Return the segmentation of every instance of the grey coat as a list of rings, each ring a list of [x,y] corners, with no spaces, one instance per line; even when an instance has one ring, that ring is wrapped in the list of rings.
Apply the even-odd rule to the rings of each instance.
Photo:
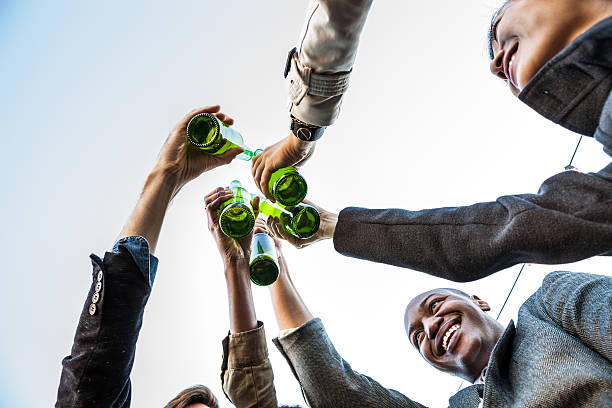
[[[348,256],[414,269],[454,281],[472,281],[522,262],[549,264],[569,263],[597,255],[607,255],[612,248],[612,163],[599,172],[586,174],[568,170],[544,181],[537,194],[505,195],[492,202],[478,203],[470,206],[421,210],[346,208],[340,213],[334,236],[334,245],[337,251]],[[609,96],[612,89],[612,17],[595,25],[547,63],[524,88],[519,98],[544,116],[565,127],[596,139],[603,144],[605,151],[612,156],[612,100]]]
[[[507,408],[516,407],[612,407],[612,277],[569,272],[553,272],[546,277],[540,289],[521,306],[516,327],[511,321],[491,354],[484,384],[471,386],[450,397],[449,406],[453,408],[477,407],[483,396],[483,407]],[[311,407],[349,408],[370,407],[424,407],[395,390],[387,389],[371,378],[356,372],[337,352],[319,319],[313,319],[285,337],[273,340],[287,360],[302,387],[304,397]]]

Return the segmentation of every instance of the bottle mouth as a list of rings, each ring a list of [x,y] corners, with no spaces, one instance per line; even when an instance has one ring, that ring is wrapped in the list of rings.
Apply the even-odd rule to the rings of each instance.
[[[306,206],[296,214],[295,214],[291,221],[291,227],[298,236],[299,238],[304,239],[312,237],[318,230],[320,225],[320,215],[314,206]]]
[[[307,196],[307,184],[304,178],[299,173],[295,172],[295,173],[284,174],[273,184],[274,198],[280,203],[287,206],[293,206],[298,204]]]
[[[244,203],[235,203],[227,206],[221,213],[219,219],[219,224],[223,233],[228,236],[234,238],[240,238],[246,236],[253,230],[255,222],[254,214],[253,213],[249,206]]]
[[[250,273],[250,278],[253,283],[259,286],[266,286],[275,282],[279,275],[279,268],[275,261],[269,255],[263,254],[260,255],[251,262],[249,267]]]
[[[214,115],[207,113],[200,113],[191,118],[187,125],[186,131],[186,135],[190,143],[195,146],[201,148],[208,148],[213,146],[218,140],[220,136],[220,130],[218,121]],[[203,132],[207,132],[205,140],[199,140],[195,137],[197,132],[204,129],[201,128],[205,125],[208,130]],[[212,125],[208,122],[212,122]]]

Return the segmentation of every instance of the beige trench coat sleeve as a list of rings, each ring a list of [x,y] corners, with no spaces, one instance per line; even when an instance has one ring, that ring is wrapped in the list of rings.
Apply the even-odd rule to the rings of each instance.
[[[224,393],[234,406],[241,408],[277,408],[278,406],[274,383],[273,371],[269,360],[264,328],[262,322],[258,322],[258,327],[250,331],[228,335],[223,341],[223,360],[221,378]]]
[[[348,86],[349,77],[356,57],[359,39],[373,0],[317,0],[310,4],[296,53],[291,56],[287,66],[288,70],[286,76],[291,114],[303,122],[319,126],[327,126],[333,124],[338,117],[343,96]]]

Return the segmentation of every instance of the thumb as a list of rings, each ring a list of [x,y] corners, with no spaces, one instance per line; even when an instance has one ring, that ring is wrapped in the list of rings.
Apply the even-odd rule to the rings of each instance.
[[[240,147],[233,147],[227,151],[217,157],[226,163],[230,163],[235,157],[244,151],[244,149]]]
[[[254,212],[255,218],[257,218],[259,214],[259,210],[260,198],[261,197],[257,196],[253,199],[252,203],[252,207]]]

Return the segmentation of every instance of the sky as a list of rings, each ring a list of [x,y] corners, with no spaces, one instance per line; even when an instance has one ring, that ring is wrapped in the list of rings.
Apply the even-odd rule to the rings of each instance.
[[[282,75],[287,51],[297,44],[307,4],[306,0],[259,2],[233,0],[217,1],[50,2],[0,0],[0,177],[4,191],[0,213],[3,268],[0,274],[0,407],[51,407],[56,397],[62,358],[69,354],[76,325],[91,282],[90,252],[101,255],[112,247],[133,206],[170,128],[193,107],[220,104],[252,148],[266,147],[288,134],[289,119]],[[535,193],[542,182],[567,166],[579,137],[543,119],[511,95],[504,83],[489,74],[486,46],[487,25],[498,1],[477,0],[466,2],[375,2],[369,15],[340,117],[317,145],[315,155],[301,171],[309,183],[308,199],[335,213],[346,207],[423,209],[471,204],[509,194]],[[184,188],[169,208],[156,253],[160,263],[140,334],[132,377],[132,407],[162,406],[180,390],[196,383],[208,384],[226,407],[219,379],[222,339],[230,328],[221,259],[207,229],[202,204],[204,194],[237,178],[255,192],[248,163],[238,162],[205,174]],[[299,250],[285,244],[284,251],[294,281],[310,310],[321,319],[340,354],[358,371],[429,406],[444,406],[460,385],[459,379],[434,371],[411,347],[403,330],[403,308],[412,297],[430,288],[453,286],[488,300],[496,317],[519,270],[519,265],[472,283],[456,284],[410,270],[344,257],[327,241]],[[505,325],[517,316],[518,308],[551,270],[568,270],[610,274],[609,260],[594,258],[563,266],[527,265],[499,320]],[[268,342],[279,402],[303,404],[298,383],[272,343]],[[584,172],[601,170],[610,161],[595,140],[584,138],[573,164]],[[258,319],[264,321],[269,340],[279,334],[266,288],[253,287]]]

